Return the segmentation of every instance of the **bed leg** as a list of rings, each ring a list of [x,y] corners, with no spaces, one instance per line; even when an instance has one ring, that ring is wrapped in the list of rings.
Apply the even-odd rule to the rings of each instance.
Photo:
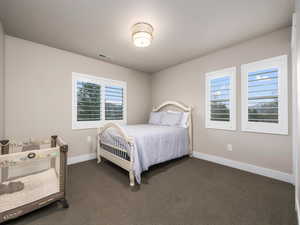
[[[134,173],[132,170],[130,171],[129,172],[130,186],[132,186],[132,188],[135,184],[134,177]]]
[[[65,208],[69,208],[69,205],[66,199],[61,199],[60,202],[64,209]]]
[[[100,164],[101,162],[101,158],[99,154],[97,158],[97,163]]]

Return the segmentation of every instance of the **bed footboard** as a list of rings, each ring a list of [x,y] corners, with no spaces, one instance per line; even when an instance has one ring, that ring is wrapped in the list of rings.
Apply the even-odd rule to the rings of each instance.
[[[135,147],[133,138],[128,136],[122,127],[115,123],[110,122],[104,126],[98,129],[97,152],[97,162],[100,163],[101,161],[101,156],[128,171],[129,173],[130,186],[135,186],[133,165],[134,161],[134,149]],[[113,144],[105,142],[102,137],[106,130],[112,128],[113,128],[121,138],[121,140],[116,140]]]

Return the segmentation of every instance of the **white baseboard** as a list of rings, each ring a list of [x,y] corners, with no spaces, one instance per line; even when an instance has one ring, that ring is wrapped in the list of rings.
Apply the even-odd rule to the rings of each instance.
[[[67,161],[67,164],[70,165],[86,161],[95,159],[96,157],[96,153],[91,153],[89,154],[79,155],[77,156],[69,157]]]
[[[271,178],[293,184],[294,183],[294,179],[292,174],[290,174],[266,168],[260,167],[254,165],[236,161],[228,159],[221,157],[211,155],[198,152],[193,152],[193,157],[204,160],[212,162],[230,167],[245,171],[252,173],[257,174]]]

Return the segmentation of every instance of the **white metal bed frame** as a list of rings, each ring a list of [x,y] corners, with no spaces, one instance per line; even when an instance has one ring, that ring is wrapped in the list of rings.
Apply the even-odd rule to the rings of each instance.
[[[134,138],[127,135],[125,131],[121,126],[116,123],[112,122],[108,122],[102,127],[98,128],[97,133],[97,162],[100,163],[101,161],[101,156],[124,169],[128,171],[129,173],[130,186],[135,186],[133,163],[134,165],[134,153],[133,155],[135,145],[134,142]],[[169,107],[175,108],[177,111],[188,112],[188,117],[187,126],[189,138],[189,155],[192,156],[193,150],[192,127],[192,107],[188,107],[178,102],[172,101],[167,101],[152,110],[155,112],[163,111]],[[130,154],[128,154],[128,150],[123,147],[125,146],[118,142],[113,145],[106,143],[101,142],[101,135],[108,129],[114,127],[117,132],[126,144],[127,143],[130,150]]]

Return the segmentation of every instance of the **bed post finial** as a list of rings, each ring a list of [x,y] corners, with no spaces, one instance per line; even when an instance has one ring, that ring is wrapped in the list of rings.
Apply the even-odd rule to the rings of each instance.
[[[54,147],[56,147],[57,143],[57,137],[59,136],[55,135],[52,135],[51,138],[51,145],[52,149]]]

